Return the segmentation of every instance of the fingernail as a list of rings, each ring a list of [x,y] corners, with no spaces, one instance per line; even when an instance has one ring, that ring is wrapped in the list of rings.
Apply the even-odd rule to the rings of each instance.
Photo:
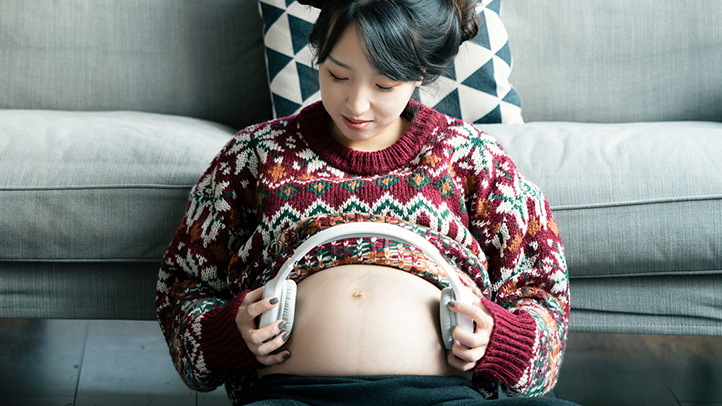
[[[456,301],[452,300],[448,302],[448,307],[455,307],[456,303]]]
[[[284,320],[285,321],[281,321],[278,326],[279,330],[284,330],[287,324],[288,323]]]
[[[286,342],[289,338],[290,334],[289,332],[285,332],[283,336],[282,337],[283,341]]]
[[[274,305],[279,302],[278,298],[274,298],[276,297],[270,299],[270,304]]]
[[[284,353],[284,355],[282,356],[284,360],[286,360],[290,358],[291,354],[289,353]]]

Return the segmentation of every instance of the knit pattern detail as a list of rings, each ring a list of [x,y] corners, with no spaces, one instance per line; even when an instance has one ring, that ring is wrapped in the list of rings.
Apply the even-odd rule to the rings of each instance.
[[[318,229],[343,221],[392,221],[425,235],[464,276],[462,280],[492,304],[495,325],[487,355],[478,363],[474,381],[489,395],[497,384],[516,395],[537,396],[554,387],[566,340],[569,312],[568,275],[559,233],[546,201],[538,188],[521,175],[497,141],[470,124],[441,114],[412,101],[405,112],[413,120],[401,140],[383,151],[365,152],[349,150],[334,140],[327,127],[328,118],[320,102],[307,107],[299,115],[254,125],[238,133],[217,156],[192,191],[184,219],[165,256],[159,274],[155,308],[177,369],[189,386],[206,391],[225,382],[230,393],[241,393],[254,382],[255,371],[243,371],[255,363],[249,352],[237,351],[231,363],[216,359],[224,346],[236,345],[233,319],[243,292],[266,283],[298,244]],[[444,276],[418,249],[387,241],[361,240],[318,246],[291,276],[298,281],[323,269],[354,261],[394,266],[444,287]],[[515,342],[517,351],[506,357],[501,353]]]
[[[235,323],[235,316],[242,302],[249,290],[245,290],[223,307],[217,307],[207,312],[200,320],[200,334],[194,338],[198,345],[202,348],[205,355],[206,368],[211,371],[253,371],[263,366],[256,361],[254,356],[247,347]]]

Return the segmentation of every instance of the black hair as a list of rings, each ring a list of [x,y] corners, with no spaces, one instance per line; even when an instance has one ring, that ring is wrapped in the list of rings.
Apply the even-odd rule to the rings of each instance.
[[[321,8],[321,12],[310,34],[310,44],[315,53],[317,65],[325,61],[347,27],[355,24],[364,54],[372,67],[381,74],[395,81],[420,81],[424,84],[431,83],[452,66],[461,43],[476,36],[480,24],[476,8],[479,0],[298,0],[303,4]]]

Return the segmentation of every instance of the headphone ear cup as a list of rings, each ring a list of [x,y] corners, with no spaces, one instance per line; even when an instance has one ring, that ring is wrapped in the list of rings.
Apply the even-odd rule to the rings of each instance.
[[[440,326],[443,344],[448,351],[452,348],[454,341],[452,334],[452,332],[457,325],[457,314],[448,308],[448,303],[453,300],[456,300],[452,287],[447,287],[441,291],[440,308],[439,314],[440,316]]]
[[[283,296],[279,305],[280,306],[279,313],[281,319],[286,321],[285,331],[289,333],[292,331],[294,319],[296,298],[297,294],[297,285],[295,281],[289,279],[285,283]]]

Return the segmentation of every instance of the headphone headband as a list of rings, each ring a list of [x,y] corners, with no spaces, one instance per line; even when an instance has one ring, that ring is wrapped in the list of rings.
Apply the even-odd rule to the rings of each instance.
[[[429,257],[441,266],[445,273],[457,300],[472,303],[474,302],[473,294],[467,289],[462,289],[463,286],[456,272],[435,246],[417,234],[402,227],[386,223],[368,222],[355,222],[337,225],[321,231],[315,234],[301,244],[290,258],[285,261],[276,277],[267,284],[265,297],[277,297],[282,293],[283,283],[287,278],[296,263],[312,249],[323,244],[344,239],[363,237],[372,237],[388,239],[416,246]],[[267,290],[273,291],[272,296]]]

